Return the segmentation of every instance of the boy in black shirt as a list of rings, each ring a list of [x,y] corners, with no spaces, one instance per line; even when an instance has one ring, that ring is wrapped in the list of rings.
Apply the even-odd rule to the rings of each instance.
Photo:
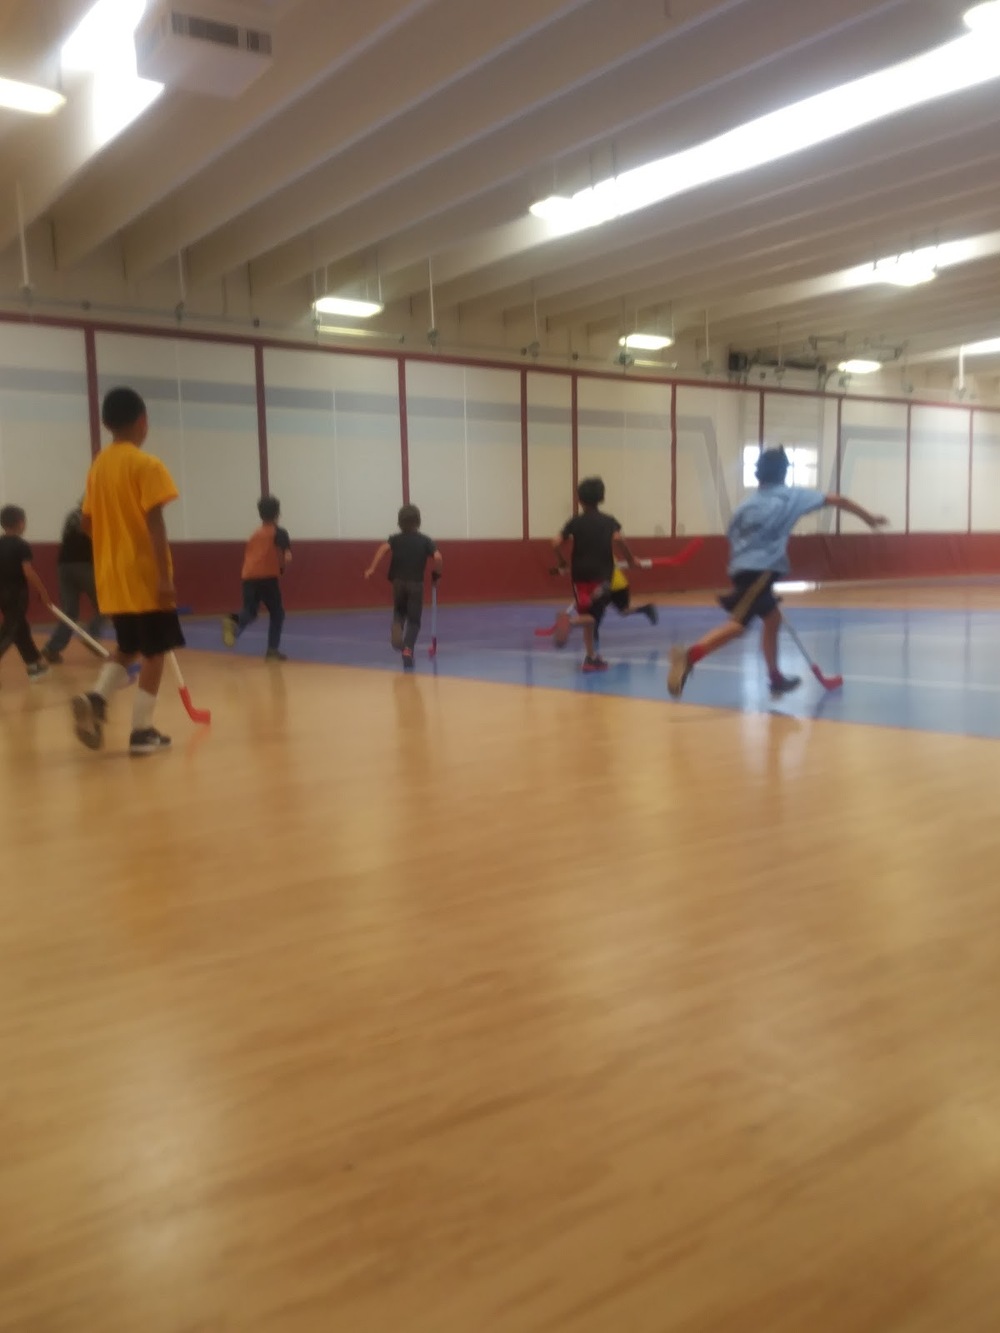
[[[8,505],[0,509],[0,601],[0,659],[11,646],[16,646],[26,667],[29,678],[33,682],[42,678],[48,671],[33,640],[27,617],[30,593],[32,588],[47,607],[51,604],[47,592],[32,563],[33,555],[30,545],[22,538],[26,525],[25,511],[18,506]]]
[[[78,506],[65,518],[58,556],[59,599],[62,611],[73,621],[79,621],[81,596],[86,596],[94,613],[86,629],[91,638],[99,639],[105,620],[98,607],[95,579],[92,539],[82,526],[82,507]],[[59,622],[48,641],[41,650],[43,658],[52,665],[63,661],[61,654],[71,639],[72,631],[64,622]]]
[[[402,652],[403,670],[412,670],[414,666],[413,650],[419,633],[422,616],[425,567],[429,559],[436,565],[431,575],[435,583],[440,579],[443,565],[442,557],[433,540],[420,532],[421,516],[419,508],[408,503],[398,511],[398,525],[400,530],[378,548],[369,567],[365,572],[365,579],[372,578],[386,554],[391,556],[388,577],[393,587],[393,618],[391,630],[392,648]]]
[[[587,673],[607,670],[607,663],[596,651],[600,623],[608,606],[613,604],[621,615],[644,614],[655,625],[659,615],[652,604],[631,608],[628,581],[616,566],[616,558],[620,556],[631,568],[636,563],[621,533],[621,526],[613,516],[601,512],[599,507],[606,497],[603,479],[594,477],[581,480],[576,491],[583,511],[567,522],[559,536],[552,541],[560,573],[567,568],[563,550],[567,542],[573,543],[569,564],[577,614],[575,618],[564,612],[557,618],[555,640],[557,647],[564,646],[574,624],[583,628],[586,655],[582,670]]]

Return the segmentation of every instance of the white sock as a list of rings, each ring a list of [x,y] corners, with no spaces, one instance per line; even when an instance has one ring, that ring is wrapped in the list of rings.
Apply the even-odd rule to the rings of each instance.
[[[133,710],[133,731],[143,731],[151,728],[156,701],[156,697],[138,687]]]
[[[115,662],[109,662],[101,669],[95,689],[96,693],[107,702],[115,692],[128,684],[128,674],[126,668]]]

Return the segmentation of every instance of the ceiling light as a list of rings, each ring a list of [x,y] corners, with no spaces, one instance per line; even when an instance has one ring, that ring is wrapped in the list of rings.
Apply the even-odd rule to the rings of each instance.
[[[843,374],[855,374],[862,375],[875,373],[882,369],[882,362],[860,358],[852,359],[839,363],[838,370]]]
[[[15,111],[38,115],[51,115],[60,109],[65,105],[66,99],[63,95],[53,90],[40,86],[0,77],[0,107]]]
[[[828,90],[758,118],[693,147],[602,181],[569,197],[554,195],[531,205],[531,214],[548,225],[552,237],[596,226],[701,187],[787,157],[911,109],[979,85],[1000,77],[1000,42],[985,41],[971,33],[911,59]],[[982,9],[997,9],[1000,0],[994,0]]]
[[[962,350],[965,356],[1000,354],[1000,337],[963,346]]]
[[[966,26],[975,32],[987,31],[991,32],[995,31],[1000,32],[1000,0],[986,0],[986,2],[976,5],[965,13],[964,20]]]
[[[632,350],[655,351],[660,351],[672,345],[674,341],[672,337],[665,335],[635,332],[619,339],[619,346]]]
[[[331,295],[320,298],[314,302],[313,309],[318,314],[330,314],[363,318],[370,318],[382,312],[384,308],[382,303],[373,301],[356,299]]]
[[[933,249],[920,250],[877,261],[874,267],[875,280],[901,287],[912,287],[933,281],[937,274],[936,255]]]

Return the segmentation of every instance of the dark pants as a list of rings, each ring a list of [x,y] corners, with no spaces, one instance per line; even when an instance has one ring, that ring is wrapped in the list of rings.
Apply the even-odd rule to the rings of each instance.
[[[239,634],[257,619],[259,607],[262,603],[269,615],[268,644],[268,651],[278,651],[285,615],[279,579],[274,577],[261,579],[243,581],[243,607],[237,619],[237,633]]]
[[[393,617],[395,622],[403,627],[402,649],[411,651],[415,645],[421,626],[423,603],[423,583],[398,580],[393,580]]]
[[[74,621],[79,622],[81,598],[85,596],[89,602],[94,614],[85,628],[92,638],[99,638],[105,621],[99,610],[95,583],[94,566],[87,563],[66,563],[58,565],[59,599],[62,611]],[[68,644],[72,636],[72,630],[60,621],[45,646],[45,653],[50,654],[60,653]]]
[[[29,600],[27,591],[0,592],[0,657],[1,659],[12,646],[16,647],[25,665],[30,666],[37,664],[40,659],[40,653],[34,642],[27,618]]]

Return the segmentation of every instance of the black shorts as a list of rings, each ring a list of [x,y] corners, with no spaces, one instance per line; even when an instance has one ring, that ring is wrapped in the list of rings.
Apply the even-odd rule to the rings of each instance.
[[[119,651],[126,656],[140,655],[144,658],[161,656],[174,649],[185,647],[185,642],[177,611],[154,611],[141,613],[113,615],[112,619]]]
[[[627,585],[612,591],[608,582],[576,582],[573,586],[575,604],[579,614],[591,616],[598,625],[601,621],[608,606],[612,605],[622,614],[630,608],[630,590]]]
[[[756,617],[764,618],[779,607],[779,599],[774,595],[773,587],[779,576],[774,571],[741,571],[732,576],[733,587],[730,592],[719,596],[718,601],[737,623],[746,626]]]

